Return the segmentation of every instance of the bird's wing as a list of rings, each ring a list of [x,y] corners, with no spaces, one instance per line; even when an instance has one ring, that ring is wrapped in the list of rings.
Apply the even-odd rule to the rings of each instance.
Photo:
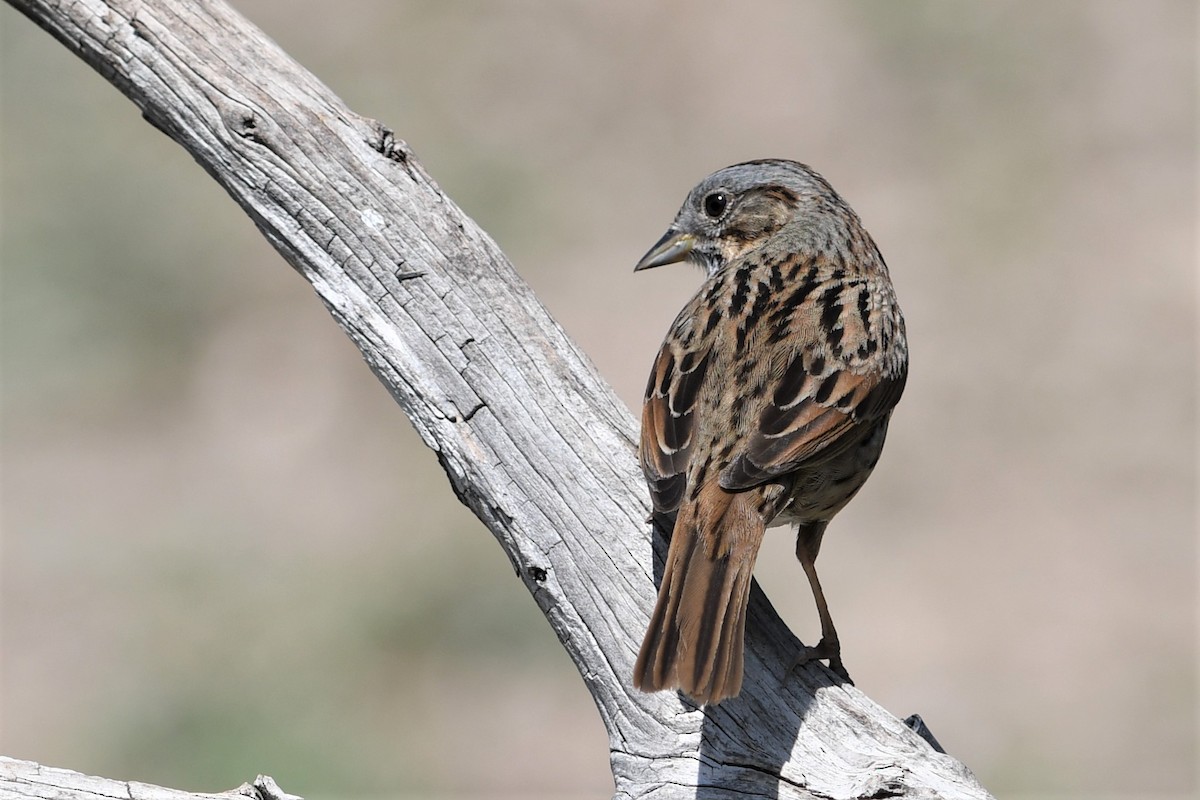
[[[695,416],[698,397],[711,361],[711,336],[677,336],[680,326],[696,321],[685,308],[660,350],[648,381],[643,408],[639,458],[650,489],[655,510],[668,514],[679,507],[686,484],[686,472],[697,426]]]
[[[898,400],[904,385],[904,375],[888,379],[877,374],[856,375],[849,372],[837,372],[824,377],[809,376],[802,383],[802,396],[778,394],[761,412],[756,428],[743,447],[736,451],[730,464],[720,474],[720,485],[731,491],[748,488],[832,456],[840,451],[839,445],[855,441],[854,431],[864,431],[885,416]],[[788,370],[803,368],[798,364]]]
[[[861,283],[843,282],[816,287],[794,300],[792,308],[770,315],[782,329],[766,339],[779,342],[770,356],[781,365],[757,403],[746,408],[754,423],[720,475],[720,485],[727,490],[744,489],[831,457],[858,438],[856,434],[870,429],[891,411],[903,391],[907,373],[906,360],[900,359],[889,369],[877,341],[868,353],[849,349],[857,333],[865,346],[869,312],[869,289]]]

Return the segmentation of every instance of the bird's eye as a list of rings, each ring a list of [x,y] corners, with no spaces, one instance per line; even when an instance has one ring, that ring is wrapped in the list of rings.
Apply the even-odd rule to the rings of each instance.
[[[709,216],[715,218],[720,217],[724,212],[728,204],[728,197],[726,193],[721,191],[717,191],[709,194],[702,200],[702,205],[704,213]]]

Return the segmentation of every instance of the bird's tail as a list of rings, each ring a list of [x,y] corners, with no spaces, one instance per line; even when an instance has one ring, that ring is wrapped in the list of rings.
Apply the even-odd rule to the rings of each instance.
[[[657,602],[635,666],[633,683],[644,692],[678,688],[700,703],[716,703],[739,694],[743,677],[745,618],[754,562],[765,530],[765,520],[756,507],[757,491],[731,493],[721,489],[715,480],[705,485],[695,500],[686,500],[676,520]]]

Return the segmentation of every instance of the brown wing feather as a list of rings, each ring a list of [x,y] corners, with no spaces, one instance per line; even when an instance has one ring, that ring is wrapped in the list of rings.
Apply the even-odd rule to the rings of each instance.
[[[730,490],[745,489],[836,455],[890,413],[902,393],[907,373],[906,363],[899,364],[894,375],[887,374],[884,363],[874,362],[851,364],[850,353],[840,353],[836,359],[825,349],[808,348],[793,353],[776,382],[774,393],[762,399],[753,428],[720,476],[721,487]],[[830,319],[828,301],[825,308],[815,308],[814,293],[788,315],[792,325],[809,324],[820,314],[825,324],[847,324],[844,320]]]
[[[686,484],[686,475],[696,428],[696,402],[708,368],[710,349],[679,351],[669,336],[658,355],[647,386],[643,410],[639,457],[651,491],[655,511],[668,513],[678,509]]]

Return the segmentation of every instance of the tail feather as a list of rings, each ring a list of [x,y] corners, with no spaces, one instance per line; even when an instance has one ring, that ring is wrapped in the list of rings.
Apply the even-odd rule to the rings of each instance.
[[[678,687],[698,702],[714,703],[738,694],[742,685],[745,618],[753,565],[766,525],[755,508],[754,492],[728,493],[713,482],[693,502],[685,503],[677,518],[657,602],[634,671],[634,684],[645,692]]]

